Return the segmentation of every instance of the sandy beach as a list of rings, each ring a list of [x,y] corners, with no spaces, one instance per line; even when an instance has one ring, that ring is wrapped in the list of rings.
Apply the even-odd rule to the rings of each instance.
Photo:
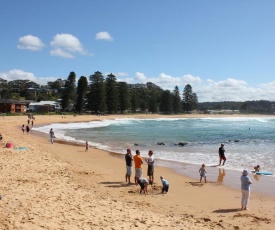
[[[241,191],[233,186],[219,185],[216,180],[211,180],[207,183],[199,184],[199,178],[195,179],[181,171],[165,167],[165,165],[156,163],[155,174],[155,184],[148,187],[149,195],[139,194],[139,186],[129,185],[125,182],[125,162],[122,156],[97,149],[92,147],[85,153],[85,146],[70,144],[57,140],[52,145],[48,136],[31,131],[28,135],[21,132],[21,125],[27,123],[27,116],[0,117],[0,131],[4,138],[1,144],[0,157],[1,182],[0,189],[0,229],[6,230],[21,229],[35,230],[46,229],[53,230],[58,229],[71,230],[86,229],[190,229],[274,229],[275,219],[275,196],[267,193],[255,192],[252,186],[249,210],[243,212],[240,208]],[[77,122],[126,117],[122,115],[110,116],[65,116],[46,115],[44,116],[35,116],[34,126],[60,122]],[[166,194],[161,194],[161,182],[159,178],[162,174],[170,183],[170,191]],[[159,115],[127,115],[127,117],[150,118],[162,117]],[[266,182],[261,185],[263,190],[270,190],[275,187]],[[240,175],[231,174],[231,179],[239,182]],[[5,148],[6,142],[12,142],[15,148]],[[145,173],[148,167],[144,165],[143,169]],[[188,115],[182,115],[186,117],[193,117]]]

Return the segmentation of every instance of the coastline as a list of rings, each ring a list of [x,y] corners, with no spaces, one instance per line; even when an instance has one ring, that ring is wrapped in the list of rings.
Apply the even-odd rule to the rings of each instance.
[[[149,227],[153,229],[163,229],[169,227],[173,229],[259,229],[271,229],[275,221],[274,214],[274,196],[254,193],[252,186],[250,206],[252,211],[239,211],[240,191],[223,185],[217,186],[217,174],[213,183],[199,184],[197,179],[181,175],[181,171],[164,167],[158,162],[155,175],[155,185],[149,189],[149,196],[139,195],[139,188],[133,184],[129,186],[124,182],[125,170],[125,164],[121,156],[115,157],[110,153],[98,149],[90,148],[88,153],[84,151],[84,146],[59,143],[50,144],[48,138],[35,134],[23,135],[19,127],[26,121],[27,117],[5,117],[1,123],[1,131],[5,139],[14,140],[15,146],[28,147],[29,151],[21,152],[11,149],[2,148],[0,160],[2,175],[8,178],[3,180],[0,192],[4,197],[0,204],[5,212],[1,218],[2,229],[42,229],[48,227],[48,229],[58,229],[62,223],[63,229],[100,229],[104,227],[110,229]],[[35,125],[59,122],[90,121],[94,119],[112,119],[119,116],[108,116],[104,117],[88,116],[69,117],[65,119],[55,116],[36,116]],[[170,181],[171,187],[169,193],[165,195],[159,194],[161,184],[159,180],[160,174]],[[29,205],[30,199],[26,199],[25,195],[34,198],[34,205]],[[12,175],[9,170],[15,169],[19,166],[21,170]],[[51,177],[44,178],[40,174],[48,174],[52,169]],[[141,115],[138,117],[161,117],[154,115]],[[43,207],[44,213],[40,212],[37,204]],[[22,174],[22,166],[26,170],[27,174]],[[56,202],[64,209],[56,208]],[[226,172],[225,179],[231,172]],[[65,218],[59,213],[66,213]],[[46,194],[42,191],[46,187]],[[35,178],[33,183],[30,178]],[[144,173],[147,167],[144,165]],[[43,205],[46,200],[47,206]]]

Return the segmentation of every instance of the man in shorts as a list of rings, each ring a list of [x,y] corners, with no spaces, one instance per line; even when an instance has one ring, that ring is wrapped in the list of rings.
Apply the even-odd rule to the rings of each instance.
[[[127,153],[125,154],[126,168],[126,173],[125,178],[127,183],[128,182],[129,185],[130,183],[130,179],[132,172],[132,163],[133,159],[132,157],[131,150],[129,149],[127,149]]]
[[[226,160],[224,146],[224,144],[221,144],[221,147],[219,149],[219,156],[220,158],[219,165],[220,167],[222,160],[223,162],[223,166],[225,164]]]
[[[153,152],[151,149],[148,153],[149,158],[145,160],[147,162],[148,166],[147,175],[149,178],[149,183],[152,184],[153,184],[154,180],[154,161]]]
[[[143,160],[140,155],[140,151],[138,150],[136,150],[136,154],[133,159],[135,164],[135,184],[138,185],[138,180],[142,175],[142,168]]]

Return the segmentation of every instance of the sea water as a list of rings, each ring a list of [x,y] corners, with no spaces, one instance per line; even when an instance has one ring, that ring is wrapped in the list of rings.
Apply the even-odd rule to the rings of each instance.
[[[224,144],[227,161],[224,168],[239,171],[245,168],[252,169],[258,163],[263,171],[273,171],[275,167],[275,117],[230,117],[222,118],[219,117],[215,118],[171,118],[149,119],[121,119],[97,121],[78,123],[63,123],[53,124],[32,129],[45,133],[49,133],[50,128],[53,128],[56,137],[66,141],[76,142],[84,144],[86,140],[93,146],[97,148],[125,155],[127,147],[133,150],[133,155],[136,149],[141,150],[141,156],[147,156],[148,150],[153,150],[155,158],[165,160],[171,162],[180,162],[200,165],[203,163],[209,166],[215,166],[219,163],[218,149],[223,142]],[[185,143],[185,145],[179,145],[179,143]]]

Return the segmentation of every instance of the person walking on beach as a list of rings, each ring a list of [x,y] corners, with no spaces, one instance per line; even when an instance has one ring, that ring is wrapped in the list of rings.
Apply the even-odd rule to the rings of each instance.
[[[153,184],[154,180],[154,162],[153,151],[151,150],[148,152],[149,158],[144,160],[146,161],[148,165],[147,176],[149,176],[149,183],[152,184]]]
[[[169,189],[169,182],[166,180],[161,176],[160,177],[163,187],[162,185],[162,193],[167,193]]]
[[[201,168],[199,169],[200,177],[200,183],[201,183],[203,176],[206,184],[206,173],[207,173],[205,168],[205,164],[202,164]]]
[[[241,190],[242,194],[241,203],[241,209],[244,210],[249,210],[248,207],[249,200],[250,194],[250,186],[252,183],[249,177],[248,176],[248,170],[244,169],[246,170],[243,170],[242,175],[240,179],[241,179]]]
[[[23,135],[25,132],[25,125],[23,123],[22,128]]]
[[[220,148],[219,149],[219,158],[220,158],[219,162],[219,166],[220,166],[222,161],[223,161],[223,166],[225,164],[226,160],[225,153],[224,144],[221,144]]]
[[[142,175],[142,168],[143,160],[140,155],[140,151],[138,150],[136,150],[136,154],[133,158],[135,165],[135,182],[136,186],[138,184],[138,180]]]
[[[148,194],[148,192],[147,188],[149,184],[149,182],[147,178],[140,177],[138,180],[138,184],[140,185],[140,192],[141,194],[143,190],[144,194]]]
[[[128,182],[129,185],[131,183],[130,180],[132,173],[132,164],[133,158],[131,152],[131,150],[129,149],[127,149],[127,153],[125,155],[126,169],[126,173],[125,178],[127,183]]]
[[[51,128],[49,133],[50,137],[51,144],[53,144],[54,136],[55,138],[54,133],[52,128]]]
[[[85,147],[85,151],[87,152],[89,148],[88,140],[87,142],[86,140]]]

